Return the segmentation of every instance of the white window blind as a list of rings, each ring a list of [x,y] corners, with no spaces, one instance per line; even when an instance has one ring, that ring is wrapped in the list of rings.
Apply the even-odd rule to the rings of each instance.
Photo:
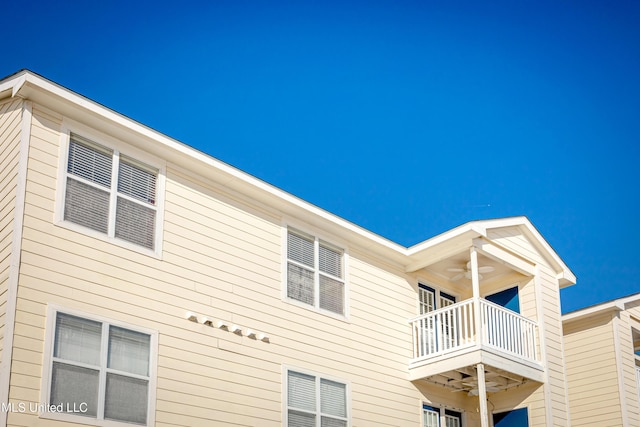
[[[289,230],[287,236],[287,297],[324,310],[343,315],[345,311],[344,253],[314,237]]]
[[[434,408],[424,406],[423,409],[423,427],[439,427],[439,420],[440,416],[439,412]]]
[[[446,427],[461,427],[461,425],[460,418],[455,416],[450,415],[446,414],[445,417]]]
[[[83,226],[115,238],[120,239],[153,250],[155,246],[157,184],[158,170],[139,162],[116,151],[102,146],[75,134],[71,134],[69,146],[64,207],[64,220]]]
[[[345,384],[315,376],[292,371],[287,372],[287,427],[348,427],[347,400],[347,393]]]
[[[332,421],[326,421],[333,424],[330,425],[346,425],[345,420],[332,418],[330,417],[337,417],[344,418],[347,416],[346,409],[346,385],[341,383],[324,379],[320,379],[321,401],[321,410],[323,418],[324,419]],[[323,419],[323,425],[325,424]]]
[[[109,419],[127,423],[146,425],[147,421],[151,347],[150,335],[100,322],[59,312],[56,313],[49,399],[49,404],[56,405],[63,404],[64,408],[83,408],[86,403],[86,412],[73,414],[99,419]]]
[[[419,295],[420,311],[420,315],[425,314],[435,310],[435,290],[434,290],[423,285],[419,285]]]
[[[435,407],[424,404],[423,407],[423,427],[440,427],[442,417],[444,417],[444,427],[461,427],[461,421],[462,417],[460,412],[455,411],[439,407]]]

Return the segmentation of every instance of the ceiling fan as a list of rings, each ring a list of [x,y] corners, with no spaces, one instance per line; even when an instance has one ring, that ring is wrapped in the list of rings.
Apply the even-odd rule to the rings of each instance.
[[[471,267],[470,261],[466,263],[466,268],[447,268],[447,272],[458,273],[449,279],[452,281],[457,281],[463,278],[470,279],[472,278]],[[496,269],[492,266],[480,266],[478,269],[478,273],[479,281],[483,279],[482,273],[489,273],[494,271]]]
[[[462,381],[462,388],[452,391],[455,392],[467,392],[469,396],[476,396],[479,394],[478,381],[474,378],[470,378],[469,381]],[[489,381],[485,382],[485,392],[496,392],[500,391],[504,389],[498,382]]]
[[[498,383],[492,382],[486,382],[485,384],[486,392],[497,392],[502,390]],[[479,390],[477,382],[473,383],[462,383],[467,386],[472,387],[468,392],[468,396],[476,396],[479,394]]]

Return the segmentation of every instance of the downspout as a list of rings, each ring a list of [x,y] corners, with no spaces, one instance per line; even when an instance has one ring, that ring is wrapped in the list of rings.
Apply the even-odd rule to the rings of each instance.
[[[27,167],[31,134],[32,114],[32,102],[24,101],[22,109],[18,168],[16,188],[16,196],[13,223],[12,240],[7,291],[3,347],[0,368],[0,404],[6,408],[9,400],[9,393],[15,325],[18,287],[21,257],[21,251],[25,208]],[[0,427],[6,427],[8,411],[2,411],[0,418]],[[14,89],[13,93],[15,96],[18,89]]]

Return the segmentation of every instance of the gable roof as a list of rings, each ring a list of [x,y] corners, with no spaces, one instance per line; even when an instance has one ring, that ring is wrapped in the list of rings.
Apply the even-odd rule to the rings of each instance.
[[[491,242],[490,231],[502,228],[513,227],[517,228],[546,260],[553,269],[561,287],[567,286],[576,283],[576,277],[550,245],[533,225],[527,217],[522,216],[472,221],[457,227],[411,247],[407,248],[407,254],[413,261],[408,267],[407,271],[414,271],[425,266],[434,261],[436,257],[441,257],[440,252],[449,253],[459,250],[472,239],[482,238]],[[461,246],[456,249],[456,245]]]
[[[33,101],[69,117],[126,141],[132,145],[166,159],[175,164],[211,180],[252,202],[259,202],[285,215],[303,219],[307,222],[404,267],[406,271],[413,271],[433,257],[435,253],[460,244],[468,244],[472,239],[480,237],[488,239],[488,230],[504,227],[518,227],[529,239],[555,270],[561,286],[575,283],[576,278],[556,253],[525,216],[518,217],[473,221],[460,226],[408,248],[394,242],[335,215],[215,158],[123,115],[35,73],[24,69],[0,80],[0,100],[11,97],[17,97]]]

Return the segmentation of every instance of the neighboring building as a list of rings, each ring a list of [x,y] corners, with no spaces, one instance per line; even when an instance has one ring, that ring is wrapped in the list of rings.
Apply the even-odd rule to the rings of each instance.
[[[0,80],[0,329],[1,333],[0,382],[1,425],[28,426],[94,425],[219,426],[413,426],[418,427],[569,426],[559,289],[576,282],[572,273],[526,217],[474,221],[408,248],[384,239],[26,70]]]
[[[563,325],[565,345],[565,354],[570,407],[573,426],[609,426],[640,427],[640,293],[571,312],[563,316]]]

